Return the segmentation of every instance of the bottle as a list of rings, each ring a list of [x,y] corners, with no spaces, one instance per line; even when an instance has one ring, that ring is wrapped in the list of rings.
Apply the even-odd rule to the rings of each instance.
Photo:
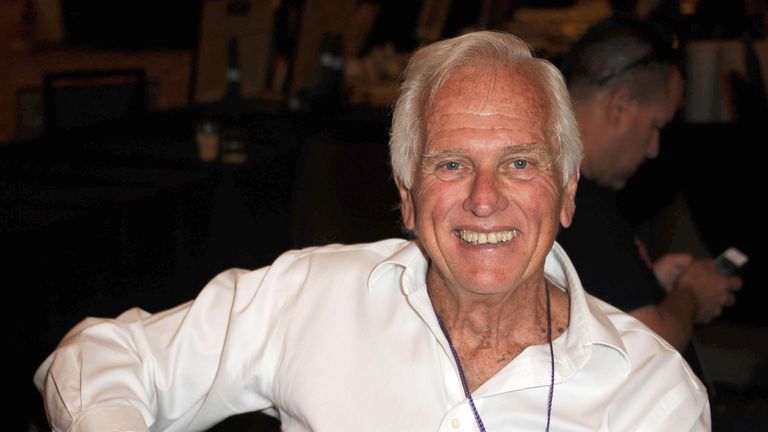
[[[226,72],[227,91],[222,100],[223,122],[223,130],[221,146],[221,159],[222,163],[238,164],[245,163],[247,159],[246,145],[247,141],[246,129],[243,124],[242,113],[241,84],[241,78],[239,61],[238,42],[237,37],[229,39],[228,48],[228,62]]]
[[[343,103],[342,97],[344,80],[343,75],[344,62],[343,57],[343,46],[342,35],[335,33],[325,33],[321,39],[318,63],[319,70],[311,86],[300,91],[298,96],[299,100],[293,103],[293,110],[321,112],[327,113],[337,110],[342,107]]]

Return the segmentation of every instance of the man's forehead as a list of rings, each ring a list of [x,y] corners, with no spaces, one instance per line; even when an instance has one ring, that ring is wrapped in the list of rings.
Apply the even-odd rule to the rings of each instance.
[[[546,111],[546,99],[541,83],[533,77],[531,73],[523,68],[507,66],[484,67],[466,66],[454,72],[441,87],[435,96],[428,112],[428,116],[448,112],[485,115],[491,115],[495,112],[519,113],[526,116],[535,115],[543,115]]]

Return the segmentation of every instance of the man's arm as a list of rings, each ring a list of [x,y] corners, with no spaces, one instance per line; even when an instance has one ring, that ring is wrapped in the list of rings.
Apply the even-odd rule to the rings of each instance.
[[[56,431],[90,431],[145,430],[153,423],[158,431],[175,424],[179,429],[202,428],[235,413],[231,407],[247,405],[242,400],[259,400],[262,405],[253,409],[266,408],[269,404],[265,397],[244,393],[255,389],[233,388],[229,383],[225,392],[220,386],[224,383],[245,381],[224,378],[231,368],[222,367],[223,358],[232,363],[232,356],[226,354],[234,346],[241,357],[249,357],[249,353],[243,354],[243,347],[259,346],[253,342],[262,339],[261,327],[245,321],[270,314],[234,312],[242,307],[250,308],[259,302],[251,301],[265,272],[246,273],[230,271],[218,276],[203,290],[195,301],[155,315],[134,308],[113,320],[88,318],[73,329],[37,371],[34,381],[42,392],[51,426]],[[213,391],[218,395],[231,394],[233,398],[212,403],[207,395]],[[238,328],[253,328],[252,332],[232,331]],[[251,358],[238,358],[238,361],[255,361]],[[202,409],[207,415],[199,415]]]
[[[712,260],[698,260],[685,267],[669,289],[668,293],[660,303],[646,306],[630,311],[630,314],[648,326],[679,350],[684,350],[689,343],[693,330],[694,324],[708,322],[721,314],[723,307],[735,303],[734,292],[742,286],[741,278],[730,276],[723,276],[716,272]],[[662,269],[655,269],[657,274],[668,275],[672,272]],[[659,261],[678,266],[678,260]]]

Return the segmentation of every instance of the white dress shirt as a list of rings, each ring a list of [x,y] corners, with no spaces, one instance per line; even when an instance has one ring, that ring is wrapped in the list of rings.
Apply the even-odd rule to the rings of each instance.
[[[284,431],[477,431],[477,426],[463,390],[458,371],[427,294],[425,279],[428,262],[415,243],[392,238],[378,243],[344,246],[337,245],[287,252],[268,267],[254,271],[230,270],[213,279],[194,301],[154,315],[133,308],[114,320],[88,318],[75,327],[37,371],[35,381],[42,390],[50,419],[55,431],[145,431],[186,431],[203,430],[233,414],[263,409],[279,417]],[[570,327],[554,341],[555,384],[551,418],[551,431],[709,431],[709,405],[705,389],[674,349],[635,319],[585,293],[566,254],[556,243],[546,260],[546,278],[570,294]],[[487,431],[545,431],[550,375],[550,354],[547,344],[528,347],[472,394]]]

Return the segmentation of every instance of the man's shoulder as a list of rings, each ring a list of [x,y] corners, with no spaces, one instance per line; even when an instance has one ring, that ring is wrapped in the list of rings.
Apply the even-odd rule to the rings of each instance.
[[[303,267],[308,271],[325,273],[342,271],[347,274],[358,272],[369,272],[380,263],[409,245],[409,241],[402,239],[393,238],[370,243],[348,244],[331,244],[287,251],[277,258],[270,267],[270,273],[285,271],[294,273]]]
[[[678,352],[660,336],[640,321],[627,313],[612,305],[590,294],[587,294],[591,301],[597,308],[611,323],[618,333],[619,337],[625,342],[630,339],[634,340],[639,339],[644,341],[656,350],[663,351]]]
[[[658,335],[637,320],[607,303],[590,296],[588,301],[592,315],[600,324],[591,328],[593,335],[598,335],[593,344],[589,360],[581,370],[586,380],[597,382],[596,393],[609,407],[606,422],[610,430],[705,430],[709,421],[707,391],[680,354]]]
[[[368,281],[374,269],[392,255],[409,246],[410,242],[402,239],[389,239],[377,242],[361,244],[332,244],[287,251],[281,255],[267,267],[237,275],[236,280],[230,281],[224,285],[238,286],[241,291],[258,292],[263,296],[268,297],[276,304],[313,305],[318,308],[320,304],[331,304],[356,292],[361,293],[367,292]]]
[[[359,259],[365,261],[372,259],[377,262],[386,258],[392,255],[408,245],[409,241],[404,239],[392,238],[369,243],[347,244],[340,244],[336,243],[320,246],[316,246],[293,250],[284,253],[278,259],[302,260],[327,259],[333,260],[334,258],[355,259]]]
[[[681,354],[663,338],[637,319],[613,306],[595,297],[590,296],[591,301],[610,322],[615,329],[622,342],[632,373],[640,375],[649,374],[653,375],[660,368],[667,369],[669,373],[676,371],[682,379],[689,382],[696,390],[703,390],[704,387],[689,366]]]

